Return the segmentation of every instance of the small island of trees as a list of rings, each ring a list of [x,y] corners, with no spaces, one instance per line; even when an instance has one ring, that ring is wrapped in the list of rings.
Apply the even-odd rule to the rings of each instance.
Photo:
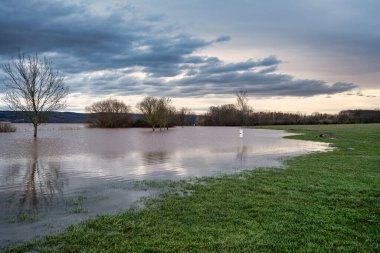
[[[131,110],[130,106],[128,106],[123,102],[116,99],[105,99],[107,100],[97,102],[86,108],[85,109],[89,114],[88,118],[88,122],[90,127],[108,128],[116,128],[129,127],[131,123],[130,117],[129,115]]]
[[[135,106],[142,115],[137,119],[132,119],[131,106],[127,105],[123,102],[116,99],[108,99],[101,101],[95,103],[85,109],[88,113],[88,122],[90,127],[107,128],[143,127],[151,127],[153,132],[158,128],[161,132],[164,128],[168,131],[169,127],[191,125],[195,124],[196,120],[190,109],[184,107],[177,111],[173,105],[171,99],[166,97],[157,97],[147,96]]]

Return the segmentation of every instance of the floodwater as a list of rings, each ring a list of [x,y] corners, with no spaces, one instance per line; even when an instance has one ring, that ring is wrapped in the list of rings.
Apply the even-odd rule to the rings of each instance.
[[[259,167],[279,167],[283,159],[315,151],[325,151],[330,149],[327,144],[323,143],[284,139],[289,134],[282,131],[244,129],[244,138],[239,138],[239,128],[227,127],[178,127],[162,132],[153,132],[149,129],[91,129],[82,124],[52,124],[44,125],[39,128],[39,136],[36,141],[33,137],[33,128],[27,124],[16,124],[17,133],[0,133],[0,245],[4,245],[30,239],[60,230],[68,225],[102,213],[116,213],[131,207],[141,197],[154,195],[157,191],[142,189],[134,186],[136,181],[145,180],[151,181],[172,180],[192,177],[211,176]]]

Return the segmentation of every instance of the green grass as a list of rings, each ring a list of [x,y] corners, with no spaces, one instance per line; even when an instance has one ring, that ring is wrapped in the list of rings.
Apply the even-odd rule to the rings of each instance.
[[[155,200],[148,200],[146,208],[133,210],[114,216],[105,215],[76,226],[69,227],[64,233],[47,237],[45,239],[8,249],[9,252],[23,252],[29,250],[37,250],[41,252],[380,252],[380,124],[364,125],[288,126],[269,127],[303,133],[306,135],[289,137],[298,139],[330,142],[336,149],[332,152],[318,153],[297,157],[286,162],[287,169],[263,169],[214,178],[204,178],[196,182],[179,182],[172,190]],[[192,194],[180,194],[178,188]],[[318,137],[323,132],[325,137]]]

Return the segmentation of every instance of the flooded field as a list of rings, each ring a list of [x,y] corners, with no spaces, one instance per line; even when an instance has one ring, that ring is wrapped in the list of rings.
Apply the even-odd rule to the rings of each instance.
[[[268,130],[244,129],[244,138],[239,138],[239,128],[225,127],[177,127],[163,132],[153,132],[149,129],[90,129],[82,124],[54,124],[44,125],[39,128],[39,138],[34,140],[32,126],[25,124],[16,124],[17,132],[0,134],[0,245],[33,238],[36,236],[58,231],[68,225],[104,213],[116,213],[128,208],[141,197],[155,195],[156,191],[136,188],[134,182],[144,180],[150,181],[173,180],[191,177],[210,176],[260,167],[280,166],[282,159],[311,152],[329,150],[328,144],[323,143],[284,139],[285,132]]]

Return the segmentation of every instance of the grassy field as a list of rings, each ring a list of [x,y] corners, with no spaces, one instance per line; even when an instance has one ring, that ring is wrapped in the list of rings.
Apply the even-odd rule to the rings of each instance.
[[[63,233],[7,250],[11,252],[23,252],[27,250],[36,250],[40,252],[380,252],[380,124],[364,125],[289,126],[267,127],[277,129],[283,129],[306,134],[302,136],[294,136],[289,138],[330,142],[336,149],[331,152],[310,154],[286,161],[286,169],[263,169],[215,178],[205,178],[195,182],[183,182],[175,183],[172,191],[158,199],[148,201],[146,209],[134,210],[115,216],[101,216],[77,226],[72,226]]]

